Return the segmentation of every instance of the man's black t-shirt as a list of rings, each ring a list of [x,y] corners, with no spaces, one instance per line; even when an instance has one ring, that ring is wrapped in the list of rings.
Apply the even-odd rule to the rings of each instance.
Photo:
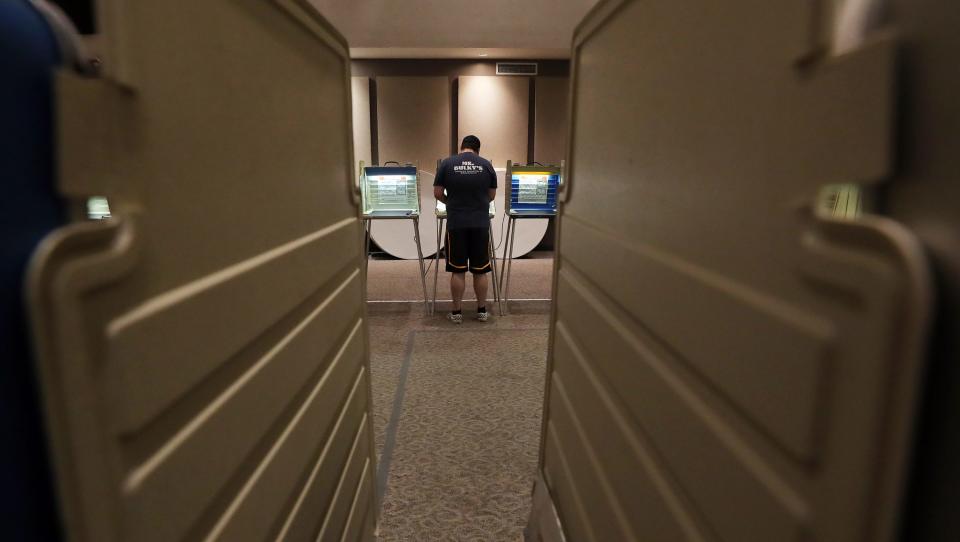
[[[435,178],[434,186],[443,186],[446,190],[447,197],[448,229],[487,228],[489,224],[488,210],[490,201],[488,189],[497,188],[497,178],[495,170],[489,161],[472,152],[463,152],[458,155],[452,156],[442,161]]]

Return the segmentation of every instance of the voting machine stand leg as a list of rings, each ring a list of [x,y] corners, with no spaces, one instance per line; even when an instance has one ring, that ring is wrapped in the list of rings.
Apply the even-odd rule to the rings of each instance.
[[[509,293],[510,275],[512,270],[512,266],[515,238],[516,234],[517,220],[515,217],[511,217],[508,222],[508,252],[506,255],[507,260],[504,266],[506,275],[503,282],[503,289],[502,302],[506,308],[508,314],[510,310],[509,303]]]
[[[430,308],[429,300],[426,283],[426,270],[424,264],[424,260],[419,232],[419,219],[415,215],[412,219],[413,224],[415,241],[417,249],[421,283],[422,283],[423,297],[424,300],[425,314],[429,314]]]
[[[498,286],[499,282],[499,278],[497,274],[497,260],[495,252],[496,248],[493,239],[493,235],[492,224],[489,228],[488,237],[489,242],[488,244],[488,248],[491,267],[492,281],[495,302],[499,302],[500,298],[500,294]]]
[[[503,301],[504,293],[503,289],[506,276],[509,258],[509,251],[512,221],[508,220],[507,224],[506,235],[503,246],[504,250],[504,255],[501,262],[499,277],[500,298],[501,308],[503,305]],[[509,307],[507,306],[505,311],[509,311]]]
[[[502,289],[503,281],[505,277],[506,264],[507,254],[507,248],[509,245],[509,238],[510,226],[509,221],[507,225],[506,237],[503,244],[504,250],[504,256],[501,261],[501,264],[499,278],[499,283],[501,287],[500,295],[502,299]]]
[[[497,275],[497,260],[495,250],[495,245],[493,241],[493,236],[492,223],[489,228],[488,242],[490,255],[492,282],[494,296],[494,300],[498,305],[500,317],[504,315],[502,301],[499,290],[499,281]]]
[[[440,260],[440,252],[442,244],[444,224],[445,219],[441,217],[437,217],[437,249],[435,254],[434,271],[433,292],[430,313],[435,314],[436,313],[437,291]]]

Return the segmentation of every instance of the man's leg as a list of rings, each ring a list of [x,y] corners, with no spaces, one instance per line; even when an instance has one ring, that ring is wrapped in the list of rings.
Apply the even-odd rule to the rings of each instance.
[[[479,274],[474,272],[473,277],[473,286],[476,294],[477,306],[478,308],[485,307],[486,303],[489,280],[486,273]]]
[[[455,272],[451,274],[451,292],[453,303],[453,310],[454,312],[462,310],[462,302],[465,291],[465,272]]]
[[[476,228],[470,231],[469,247],[470,269],[473,274],[473,285],[477,301],[477,319],[481,321],[488,321],[489,315],[486,311],[486,303],[489,280],[487,276],[491,268],[489,257],[489,238],[488,234],[489,228]]]
[[[462,230],[454,230],[448,229],[446,250],[447,254],[447,265],[446,270],[451,273],[450,277],[453,306],[452,310],[448,317],[453,323],[458,324],[462,323],[462,301],[465,290],[465,274],[468,269],[466,238]]]

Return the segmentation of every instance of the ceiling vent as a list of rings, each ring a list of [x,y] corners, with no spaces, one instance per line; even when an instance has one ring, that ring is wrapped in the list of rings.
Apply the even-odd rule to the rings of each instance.
[[[496,71],[497,75],[524,75],[529,76],[538,74],[538,67],[537,63],[509,62],[498,62],[496,66]]]

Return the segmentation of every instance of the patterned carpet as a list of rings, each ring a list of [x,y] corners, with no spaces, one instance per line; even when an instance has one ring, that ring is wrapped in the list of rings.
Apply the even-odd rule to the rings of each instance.
[[[376,439],[379,459],[378,488],[381,492],[380,541],[519,541],[529,512],[531,488],[537,461],[545,369],[548,312],[544,305],[514,306],[513,314],[484,324],[469,319],[456,328],[438,316],[424,318],[421,305],[370,306],[370,315]]]

